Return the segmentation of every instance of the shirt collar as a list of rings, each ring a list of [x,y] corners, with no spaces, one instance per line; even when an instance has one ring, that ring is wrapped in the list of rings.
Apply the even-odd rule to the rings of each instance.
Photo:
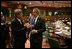
[[[36,23],[39,16],[38,15],[35,19],[35,23]]]

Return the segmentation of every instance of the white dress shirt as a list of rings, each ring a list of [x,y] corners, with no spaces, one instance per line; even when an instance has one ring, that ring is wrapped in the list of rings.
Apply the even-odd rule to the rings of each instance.
[[[35,23],[36,25],[37,20],[39,16],[38,15],[35,19]]]

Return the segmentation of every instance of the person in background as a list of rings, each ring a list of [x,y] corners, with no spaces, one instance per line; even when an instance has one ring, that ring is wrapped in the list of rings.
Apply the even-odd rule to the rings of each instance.
[[[5,22],[5,18],[2,12],[1,13],[1,48],[6,48],[6,41],[8,37],[9,39],[9,32],[8,34],[9,31],[8,26]]]

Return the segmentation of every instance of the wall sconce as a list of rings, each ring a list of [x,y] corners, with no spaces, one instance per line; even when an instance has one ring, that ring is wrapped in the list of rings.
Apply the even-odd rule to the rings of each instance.
[[[24,6],[24,9],[27,9],[27,6]]]

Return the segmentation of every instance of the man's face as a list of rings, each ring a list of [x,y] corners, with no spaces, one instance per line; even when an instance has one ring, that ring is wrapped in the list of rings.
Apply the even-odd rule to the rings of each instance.
[[[20,16],[23,16],[23,13],[21,11]]]
[[[36,12],[32,12],[33,16],[36,17],[37,17],[37,13]]]
[[[0,15],[3,16],[3,14]]]
[[[22,11],[21,14],[20,12],[17,16],[17,18],[20,18],[20,20],[23,15]]]
[[[1,21],[4,21],[5,19],[5,18],[1,13]]]

